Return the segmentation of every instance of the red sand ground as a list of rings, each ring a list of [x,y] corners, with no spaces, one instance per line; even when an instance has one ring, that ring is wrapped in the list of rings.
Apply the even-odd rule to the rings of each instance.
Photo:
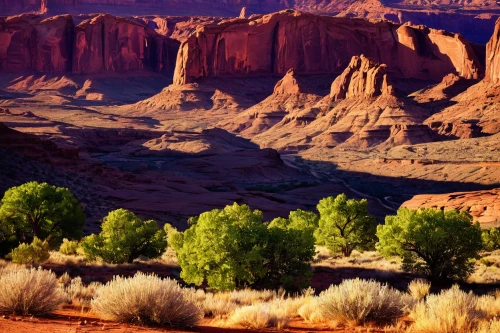
[[[216,323],[209,319],[205,319],[199,327],[189,330],[183,330],[160,327],[162,328],[144,327],[117,323],[99,320],[94,314],[87,312],[81,312],[72,308],[65,308],[56,312],[53,316],[45,318],[37,318],[14,316],[8,316],[0,317],[0,332],[19,333],[33,333],[37,332],[58,333],[88,333],[105,332],[120,333],[139,332],[143,333],[164,332],[190,332],[211,333],[234,332],[271,332],[276,330],[267,329],[265,330],[249,330],[241,328],[221,327],[216,327]],[[332,329],[323,325],[315,324],[308,324],[297,318],[291,322],[290,327],[282,331],[299,333],[312,332],[336,332],[340,333],[355,332],[367,332],[368,330],[373,333],[382,332],[382,330],[351,328],[341,328]]]

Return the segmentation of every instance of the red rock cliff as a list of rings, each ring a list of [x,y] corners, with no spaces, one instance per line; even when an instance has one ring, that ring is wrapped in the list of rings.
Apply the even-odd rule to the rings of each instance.
[[[496,23],[495,29],[493,35],[490,40],[487,44],[487,52],[486,77],[486,81],[496,84],[500,83],[500,19],[498,19]]]
[[[160,72],[172,72],[174,68],[179,42],[170,38],[158,34],[153,30],[140,23],[122,18],[101,14],[84,21],[75,27],[73,23],[73,18],[69,15],[64,15],[43,19],[41,15],[28,14],[0,19],[0,72],[16,72],[21,73],[33,71],[43,73],[95,73],[107,71],[121,72],[125,71],[145,68]]]
[[[385,21],[372,22],[361,19],[354,19],[320,16],[288,10],[277,13],[261,16],[255,15],[247,19],[236,19],[224,21],[216,25],[202,26],[182,44],[178,55],[174,81],[177,84],[189,83],[201,77],[221,77],[251,75],[283,75],[292,67],[298,74],[331,73],[341,72],[349,64],[351,57],[363,54],[377,62],[387,64],[389,72],[398,77],[440,81],[446,74],[455,73],[467,79],[479,78],[483,73],[483,69],[469,43],[462,36],[422,27],[401,26]]]
[[[58,16],[42,20],[38,15],[29,14],[1,19],[0,20],[0,71],[9,72],[24,72],[34,70],[39,72],[52,73],[63,73],[71,70],[72,37],[73,21],[72,17],[68,15]]]
[[[73,60],[73,73],[95,73],[109,71],[119,72],[147,68],[159,71],[172,69],[178,45],[176,41],[158,35],[144,25],[134,21],[105,14],[101,14],[91,19],[86,20],[75,27],[75,42]]]

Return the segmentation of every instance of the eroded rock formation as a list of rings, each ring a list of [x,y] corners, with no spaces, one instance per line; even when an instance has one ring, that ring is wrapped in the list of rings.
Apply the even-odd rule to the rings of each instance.
[[[485,80],[494,84],[500,83],[500,19],[498,19],[495,28],[493,35],[487,45],[487,59],[486,68],[487,68]]]
[[[360,19],[352,19],[320,16],[289,10],[263,16],[255,15],[248,19],[235,19],[223,21],[217,25],[200,26],[195,33],[182,43],[177,61],[174,83],[179,84],[190,83],[201,77],[226,77],[248,75],[283,75],[292,67],[298,74],[331,73],[341,72],[349,63],[352,57],[363,54],[377,62],[386,64],[389,72],[398,77],[440,81],[446,74],[455,73],[467,79],[480,78],[484,71],[471,46],[462,36],[426,28],[421,26],[401,26],[385,21],[372,22]]]
[[[359,57],[353,57],[349,65],[340,76],[336,78],[332,85],[330,96],[334,102],[335,101],[351,97],[368,98],[372,98],[384,94],[392,94],[392,86],[389,86],[387,74],[387,66],[373,63],[363,55]]]
[[[95,15],[79,24],[75,27],[73,19],[70,15],[57,16],[44,19],[43,16],[31,14],[17,16],[0,19],[0,71],[21,73],[33,71],[43,73],[97,73],[107,71],[121,72],[138,69],[149,69],[160,72],[172,72],[179,43],[175,40],[160,35],[139,22],[104,14]]]
[[[416,209],[424,207],[449,210],[450,209],[457,209],[461,211],[468,211],[472,216],[474,220],[480,223],[482,228],[500,227],[500,189],[493,189],[484,191],[464,192],[436,195],[417,195],[402,205],[411,209]]]

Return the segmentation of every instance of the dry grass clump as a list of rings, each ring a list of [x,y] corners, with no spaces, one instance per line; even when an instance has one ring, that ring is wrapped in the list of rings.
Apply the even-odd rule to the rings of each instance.
[[[478,298],[478,303],[477,307],[482,311],[489,317],[495,317],[499,315],[500,315],[500,298],[498,294],[497,294],[493,296],[492,295],[488,295],[482,296]]]
[[[70,280],[70,282],[66,285],[65,290],[69,300],[74,306],[81,307],[82,309],[86,308],[90,308],[92,300],[96,294],[97,289],[103,284],[97,282],[93,282],[87,285],[83,284],[83,283],[80,277],[75,278]]]
[[[228,292],[221,292],[213,294],[216,300],[222,300],[235,303],[239,305],[251,305],[259,303],[268,302],[273,300],[277,298],[278,294],[274,291],[270,290],[259,290],[244,289],[240,290],[236,290]]]
[[[207,293],[203,301],[201,302],[205,316],[209,317],[220,318],[224,318],[236,310],[239,306],[239,305],[231,301],[221,299],[217,299],[213,294]]]
[[[493,333],[500,332],[500,320],[496,319],[493,319],[492,321],[486,322],[481,323],[476,331],[473,332],[475,333]]]
[[[0,275],[0,313],[11,313],[25,315],[45,315],[51,313],[66,301],[65,295],[59,285],[55,274],[50,271],[39,269],[33,269],[20,268],[16,269],[7,269],[2,271]]]
[[[437,295],[430,295],[423,301],[417,304],[411,314],[414,321],[412,328],[415,331],[425,333],[468,333],[473,332],[480,320],[484,318],[484,313],[478,307],[478,298],[474,295],[470,293],[468,294],[460,290],[458,286],[453,286],[451,289],[443,291]]]
[[[253,305],[244,306],[235,310],[229,318],[229,324],[236,325],[251,329],[262,329],[272,327],[278,329],[282,329],[287,327],[290,321],[285,309],[275,307],[268,303],[262,303]]]
[[[298,310],[298,315],[305,321],[309,323],[320,323],[325,322],[325,317],[324,319],[321,309],[320,311],[319,299],[316,297],[310,299],[301,306]]]
[[[138,272],[133,278],[114,277],[114,279],[98,289],[95,297],[91,304],[94,311],[102,318],[116,321],[133,323],[167,325],[177,327],[192,327],[197,325],[203,316],[202,310],[174,280],[160,278],[155,275],[148,275]]]
[[[406,313],[414,301],[409,295],[405,294],[373,280],[365,280],[356,279],[352,280],[344,280],[339,286],[332,286],[327,290],[321,293],[318,301],[323,315],[325,319],[353,325],[360,325],[370,321],[390,321],[400,317]]]
[[[417,300],[419,301],[425,298],[430,292],[431,285],[428,281],[421,279],[417,279],[412,281],[411,281],[409,285],[408,286],[408,290],[409,294]]]

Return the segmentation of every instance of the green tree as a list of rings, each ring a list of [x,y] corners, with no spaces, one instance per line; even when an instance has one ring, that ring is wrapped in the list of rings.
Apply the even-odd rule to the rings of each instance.
[[[376,241],[375,235],[376,231],[377,223],[375,219],[368,211],[368,203],[366,199],[359,200],[351,199],[347,199],[346,194],[341,194],[336,197],[328,197],[321,200],[317,206],[320,215],[319,226],[315,234],[318,244],[324,245],[333,253],[340,253],[345,256],[349,256],[353,250],[368,250],[373,248]]]
[[[484,249],[488,251],[492,251],[500,249],[500,228],[490,228],[492,229],[483,230],[482,232],[482,236],[484,247]]]
[[[471,216],[466,212],[459,212],[455,210],[443,211],[435,209],[425,208],[416,211],[405,208],[400,208],[395,216],[387,216],[385,225],[378,226],[377,235],[380,238],[376,248],[385,256],[400,256],[403,260],[403,270],[427,275],[435,279],[462,279],[470,275],[474,268],[471,258],[478,258],[478,253],[482,248],[481,230],[478,223],[473,224]]]
[[[82,230],[85,220],[85,216],[82,207],[76,199],[67,188],[59,188],[46,183],[30,182],[7,190],[1,202],[0,211],[0,241],[8,239],[11,243],[14,238],[16,242],[30,242],[35,236],[43,240],[47,239],[50,244],[55,245],[60,243],[63,238],[78,239],[82,236]]]
[[[95,234],[85,237],[82,242],[82,247],[86,257],[90,260],[95,260],[99,258],[108,263],[131,263],[140,256],[145,256],[149,258],[156,258],[162,255],[166,248],[166,235],[163,229],[159,229],[155,221],[151,220],[144,221],[132,213],[124,209],[119,209],[109,213],[105,218],[101,226],[102,230],[100,234]]]
[[[13,250],[10,255],[12,259],[12,262],[19,264],[40,264],[44,262],[49,259],[50,255],[49,250],[49,245],[47,241],[43,241],[34,236],[33,242],[31,244],[27,244],[23,243]]]
[[[264,258],[264,266],[266,269],[266,275],[256,283],[257,287],[276,289],[283,288],[289,291],[298,291],[308,287],[311,281],[312,273],[310,265],[315,253],[315,244],[314,231],[318,224],[318,216],[314,213],[301,210],[290,212],[288,219],[280,218],[274,219],[268,226],[268,232],[267,239],[262,254]]]
[[[172,234],[173,241],[172,245],[177,254],[178,262],[182,269],[181,276],[187,283],[200,285],[206,282],[212,288],[220,290],[228,290],[251,285],[265,274],[265,269],[263,264],[262,249],[264,245],[267,227],[262,223],[262,212],[257,210],[252,211],[247,205],[241,205],[235,204],[227,206],[223,210],[217,209],[203,213],[196,218],[190,219],[191,226],[185,232]]]

